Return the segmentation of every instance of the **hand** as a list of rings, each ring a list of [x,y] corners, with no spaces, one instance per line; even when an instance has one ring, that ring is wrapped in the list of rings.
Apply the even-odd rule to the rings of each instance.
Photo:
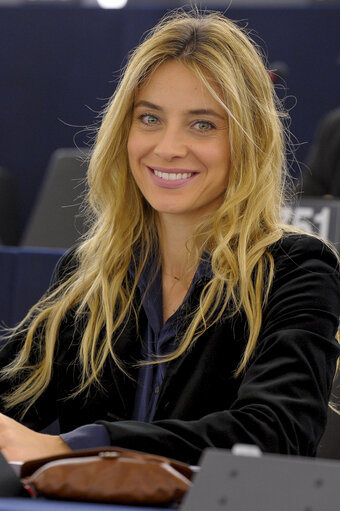
[[[71,452],[71,450],[65,442],[58,436],[38,433],[26,427],[14,420],[0,413],[0,449],[2,453],[8,461],[25,461],[37,458],[56,455]]]

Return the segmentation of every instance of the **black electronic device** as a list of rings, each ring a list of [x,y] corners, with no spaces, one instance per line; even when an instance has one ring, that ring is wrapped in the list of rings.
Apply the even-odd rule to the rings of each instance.
[[[27,497],[29,496],[27,492],[24,488],[21,482],[19,477],[11,466],[0,452],[0,497]]]

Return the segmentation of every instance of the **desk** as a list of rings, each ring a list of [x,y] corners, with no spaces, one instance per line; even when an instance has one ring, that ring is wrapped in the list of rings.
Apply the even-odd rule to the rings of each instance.
[[[0,511],[166,511],[171,508],[159,508],[151,507],[153,508],[124,506],[104,504],[58,501],[33,499],[5,498],[0,498]]]

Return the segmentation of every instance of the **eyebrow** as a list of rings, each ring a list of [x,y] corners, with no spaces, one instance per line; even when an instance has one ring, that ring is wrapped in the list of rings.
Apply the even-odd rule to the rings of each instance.
[[[216,112],[212,109],[207,109],[201,108],[203,109],[199,109],[189,110],[185,111],[185,114],[196,115],[209,115],[225,120],[225,117],[224,117]],[[163,108],[159,106],[148,101],[143,100],[139,100],[134,106],[134,108],[143,107],[151,108],[152,109],[158,111],[163,111]]]

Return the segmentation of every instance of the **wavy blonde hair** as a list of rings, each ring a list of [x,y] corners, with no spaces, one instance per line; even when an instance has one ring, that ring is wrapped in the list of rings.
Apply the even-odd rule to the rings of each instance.
[[[262,310],[273,278],[274,264],[268,247],[280,239],[289,228],[281,224],[280,213],[283,201],[284,177],[286,173],[284,132],[279,105],[261,53],[245,31],[221,14],[177,11],[163,18],[131,55],[120,82],[104,112],[102,122],[97,134],[88,170],[88,202],[92,217],[92,226],[73,256],[77,263],[72,271],[34,307],[12,333],[24,335],[24,344],[17,356],[2,372],[3,377],[10,378],[23,374],[23,381],[6,398],[7,406],[22,405],[28,408],[43,392],[51,378],[54,353],[61,323],[70,310],[74,311],[74,322],[86,319],[77,362],[82,365],[82,378],[75,393],[81,392],[93,384],[100,383],[100,376],[106,360],[110,357],[125,371],[124,363],[115,354],[115,342],[127,321],[138,313],[134,306],[134,296],[138,280],[147,259],[158,248],[157,219],[155,213],[142,196],[133,179],[128,165],[127,142],[136,90],[158,66],[170,59],[178,59],[196,74],[225,109],[228,117],[231,157],[230,177],[223,204],[199,225],[193,237],[191,247],[197,246],[196,240],[205,240],[196,254],[196,263],[205,249],[211,254],[213,276],[202,292],[199,305],[189,318],[189,324],[175,350],[166,357],[152,362],[169,361],[181,356],[204,331],[226,314],[232,315],[241,310],[245,312],[248,323],[249,339],[237,371],[244,370],[255,348],[262,321]],[[133,283],[128,278],[129,264],[134,264],[136,271]],[[137,261],[135,257],[137,246],[140,253]]]

